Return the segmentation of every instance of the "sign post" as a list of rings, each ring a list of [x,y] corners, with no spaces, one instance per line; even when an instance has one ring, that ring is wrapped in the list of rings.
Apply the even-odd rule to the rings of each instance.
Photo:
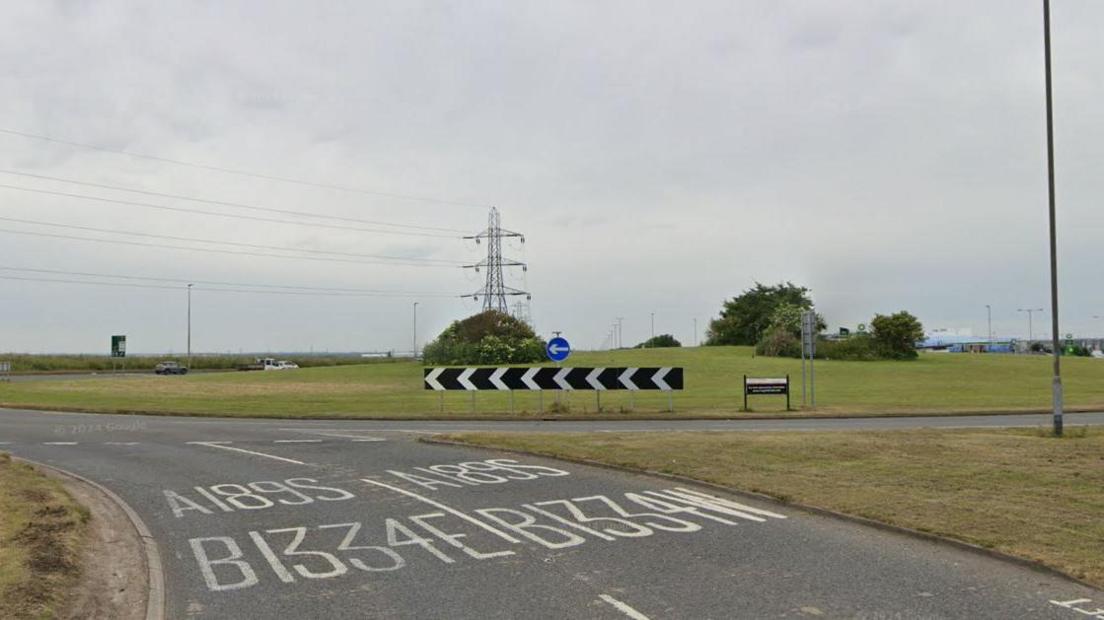
[[[127,337],[124,335],[113,335],[111,338],[111,355],[113,372],[115,372],[116,362],[117,359],[122,360],[125,368],[126,346]]]
[[[805,360],[808,359],[808,388],[811,401],[811,406],[814,410],[816,406],[815,387],[815,362],[817,327],[817,316],[814,310],[809,309],[802,313],[802,365],[803,385],[802,389],[803,399],[803,405],[805,405],[806,379]]]
[[[0,361],[0,382],[5,382],[10,381],[11,363],[10,361]]]
[[[559,336],[559,332],[555,332],[556,336],[548,341],[546,348],[546,354],[549,360],[555,362],[558,367],[571,355],[571,348],[569,343],[566,339]],[[561,401],[561,392],[557,392],[556,399],[557,408]]]

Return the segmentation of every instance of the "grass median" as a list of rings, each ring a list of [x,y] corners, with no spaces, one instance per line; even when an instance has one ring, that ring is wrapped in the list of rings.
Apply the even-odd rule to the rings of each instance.
[[[0,609],[4,618],[47,618],[57,616],[64,606],[67,592],[78,579],[80,571],[80,552],[89,514],[87,510],[75,502],[59,483],[46,477],[27,465],[13,462],[7,454],[0,454]]]
[[[1104,588],[1104,429],[1067,428],[1066,437],[1057,440],[1041,429],[943,431],[742,433],[738,432],[545,434],[511,433],[472,433],[444,435],[440,437],[480,446],[518,450],[556,457],[591,460],[634,469],[675,474],[960,540],[1039,562]]]
[[[164,377],[150,376],[0,383],[0,406],[48,408],[102,412],[135,412],[266,417],[400,418],[509,416],[526,417],[546,416],[557,397],[552,392],[478,393],[435,393],[423,389],[423,366],[412,362],[397,361],[364,365],[269,372],[243,372]],[[916,360],[868,362],[817,361],[817,410],[801,412],[813,415],[862,415],[1044,410],[1050,403],[1050,358],[1042,356],[931,354]],[[623,418],[633,415],[722,417],[742,415],[742,376],[792,376],[795,385],[794,406],[800,407],[800,360],[756,357],[748,346],[581,352],[570,357],[571,366],[677,366],[685,368],[686,389],[673,395],[675,412],[669,415],[666,393],[610,391],[601,395],[602,410],[598,411],[596,394],[592,391],[564,392],[556,417]],[[1104,360],[1071,357],[1063,362],[1067,406],[1073,409],[1104,409]],[[784,398],[777,396],[757,396],[750,400],[755,415],[786,416]]]

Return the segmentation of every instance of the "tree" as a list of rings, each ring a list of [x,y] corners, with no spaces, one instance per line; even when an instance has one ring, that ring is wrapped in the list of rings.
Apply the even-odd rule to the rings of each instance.
[[[507,314],[490,310],[453,323],[432,342],[425,346],[423,353],[425,363],[446,365],[531,363],[542,361],[544,357],[545,342],[537,337],[529,325]]]
[[[665,348],[682,347],[681,343],[670,334],[663,334],[651,338],[642,343],[638,344],[635,348]]]
[[[904,310],[891,315],[875,315],[871,322],[871,337],[883,356],[898,359],[917,358],[916,343],[923,340],[924,336],[923,326],[916,317]]]
[[[774,321],[776,312],[783,314],[780,319],[790,323],[790,317],[795,314],[798,321],[796,328],[800,334],[800,312],[812,308],[813,304],[808,294],[810,289],[787,282],[771,286],[756,282],[754,287],[745,291],[740,295],[724,303],[719,317],[710,322],[706,345],[756,345]],[[822,319],[818,316],[818,330],[825,327]]]

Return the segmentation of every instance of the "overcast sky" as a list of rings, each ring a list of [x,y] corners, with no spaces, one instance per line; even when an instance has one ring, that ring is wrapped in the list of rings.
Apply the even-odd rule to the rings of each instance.
[[[455,296],[480,289],[482,276],[456,267],[486,249],[457,237],[485,227],[488,204],[500,207],[504,227],[525,233],[526,244],[508,243],[505,253],[531,266],[508,274],[509,285],[529,290],[537,331],[562,330],[578,347],[599,347],[620,315],[627,345],[648,337],[652,311],[656,329],[692,344],[726,299],[755,283],[788,280],[808,286],[832,330],[904,308],[918,315],[926,327],[986,331],[986,303],[998,336],[1027,336],[1027,319],[1017,308],[1048,308],[1035,317],[1035,336],[1049,335],[1049,315],[1041,1],[518,2],[5,2],[0,12],[0,128],[168,159],[378,192],[355,192],[251,177],[0,133],[0,185],[174,207],[176,211],[0,187],[0,314],[0,351],[106,351],[111,333],[128,334],[132,352],[181,352],[185,345],[187,280],[414,293],[400,298],[217,292],[200,283],[193,294],[195,350],[410,350],[413,301],[417,301],[420,342],[479,307]],[[1104,49],[1104,4],[1097,0],[1056,0],[1053,12],[1062,332],[1104,334],[1104,211]],[[446,231],[391,227],[278,214],[62,182],[58,179]],[[38,282],[6,277],[163,285],[171,289]],[[204,215],[198,211],[326,224],[329,228]],[[173,239],[166,236],[309,250],[297,253]],[[313,260],[192,251],[179,246],[339,260]],[[371,258],[352,255],[403,256],[412,264],[366,264]],[[125,280],[74,273],[134,276],[167,280]],[[381,193],[436,198],[447,202],[402,199]],[[87,238],[123,240],[148,246],[95,242]],[[88,228],[163,236],[111,234]]]

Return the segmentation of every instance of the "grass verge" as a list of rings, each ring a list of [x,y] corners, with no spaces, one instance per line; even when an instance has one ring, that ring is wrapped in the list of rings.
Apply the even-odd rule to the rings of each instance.
[[[4,618],[18,619],[55,617],[64,606],[67,592],[80,576],[80,551],[90,513],[75,502],[59,483],[46,477],[28,465],[13,462],[8,454],[0,454],[0,609]]]
[[[546,417],[558,400],[552,392],[478,393],[451,392],[443,395],[423,389],[423,366],[409,361],[394,360],[363,365],[270,372],[201,374],[178,377],[144,376],[0,383],[0,407],[25,407],[115,413],[162,413],[251,417],[402,418],[473,418],[493,416]],[[945,354],[921,356],[919,360],[878,362],[817,361],[817,411],[803,410],[804,415],[863,415],[1041,411],[1050,407],[1050,358],[1043,356]],[[800,406],[800,360],[755,357],[749,347],[709,347],[577,353],[570,358],[573,366],[684,366],[687,389],[673,395],[675,414],[669,413],[666,393],[610,391],[599,396],[592,391],[565,392],[560,399],[554,417],[572,418],[652,416],[738,417],[748,415],[786,417],[784,397],[769,396],[752,397],[753,414],[742,413],[742,376],[792,375],[795,387],[794,404]],[[1104,360],[1071,357],[1063,362],[1066,403],[1069,410],[1104,409]]]
[[[544,434],[512,433],[469,433],[444,435],[440,438],[486,447],[517,450],[556,457],[597,461],[622,467],[673,474],[943,536],[1038,562],[1103,588],[1104,581],[1104,430],[1083,428],[1069,429],[1065,438],[1057,439],[1038,429],[945,431],[746,433],[737,432]]]

